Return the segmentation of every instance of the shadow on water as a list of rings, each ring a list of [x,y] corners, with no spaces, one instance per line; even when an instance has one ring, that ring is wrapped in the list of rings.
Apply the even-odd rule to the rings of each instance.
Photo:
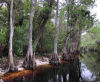
[[[87,67],[87,64],[85,64],[86,62],[83,63],[83,60],[87,59],[86,58],[81,61],[79,58],[75,59],[74,61],[61,64],[59,67],[56,66],[52,68],[49,68],[45,70],[39,71],[37,74],[33,74],[35,73],[26,76],[20,77],[14,79],[9,81],[8,79],[6,82],[97,82],[96,78],[97,78],[96,74],[93,73],[95,72],[92,72],[90,68]],[[100,81],[99,79],[98,81]]]

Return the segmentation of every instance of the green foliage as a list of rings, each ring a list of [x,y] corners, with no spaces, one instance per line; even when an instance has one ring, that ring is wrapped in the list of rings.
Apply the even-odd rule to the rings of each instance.
[[[53,52],[54,42],[54,26],[52,22],[50,21],[48,21],[45,27],[45,29],[42,36],[41,37],[41,38],[38,45],[38,49],[37,50],[41,53],[45,52],[43,53],[45,53],[49,52],[47,53]]]
[[[8,16],[7,11],[8,13],[7,7],[1,7],[0,10],[0,29],[4,27],[8,26]]]
[[[94,4],[95,0],[80,0],[80,3],[84,4],[82,5],[90,6]]]
[[[62,47],[63,41],[65,37],[65,35],[67,31],[67,27],[68,7],[70,10],[69,15],[70,13],[69,19],[70,19],[69,23],[75,28],[72,28],[76,31],[77,28],[81,28],[82,30],[86,30],[92,26],[94,21],[93,20],[92,16],[90,14],[90,10],[87,8],[93,5],[94,0],[80,0],[79,4],[75,3],[76,4],[70,4],[66,5],[65,3],[61,4],[62,5],[59,10],[59,21],[58,28],[59,26],[58,37],[58,51],[60,52],[62,51]],[[56,2],[53,2],[53,6],[52,8],[50,2],[53,0],[44,0],[39,2],[39,6],[38,3],[35,10],[35,14],[33,20],[33,44],[41,27],[45,27],[45,29],[42,35],[40,40],[36,51],[39,52],[53,52],[54,44],[54,22],[53,22],[49,19],[54,19],[55,13],[54,11],[56,6]],[[14,54],[18,55],[22,55],[23,53],[23,47],[28,45],[28,41],[29,23],[29,18],[30,4],[30,0],[23,0],[25,1],[20,0],[16,0],[15,2],[14,0],[14,38],[13,40]],[[0,8],[0,44],[4,44],[8,45],[9,35],[9,18],[8,6],[4,6]],[[77,23],[78,18],[80,21],[80,27]],[[94,35],[99,37],[99,34],[96,34]],[[84,41],[83,45],[85,45],[85,41],[87,40],[82,40]],[[69,44],[66,45],[69,46]],[[51,12],[52,10],[52,14]],[[86,14],[87,13],[89,14]],[[95,41],[94,42],[95,44]]]
[[[100,27],[95,27],[93,28],[88,32],[91,34],[92,37],[93,35],[94,39],[99,40],[100,40]]]
[[[28,43],[28,30],[29,24],[27,20],[26,21],[25,19],[22,27],[14,27],[14,31],[15,29],[14,34],[13,44],[14,42],[13,46],[14,44],[14,53],[17,55],[23,55],[23,47],[27,45]],[[23,43],[23,41],[24,41],[24,42]]]
[[[25,16],[27,16],[29,12],[30,8],[30,0],[25,0],[24,5],[24,12]]]
[[[8,32],[7,29],[8,28],[4,28],[0,29],[0,44],[6,44],[6,33]]]
[[[98,43],[97,45],[97,41],[100,41],[100,27],[94,27],[90,29],[87,34],[82,36],[81,42],[81,46],[85,46],[83,47],[87,46],[89,48],[95,48],[95,49],[99,48]]]
[[[86,47],[87,45],[87,48],[97,48],[97,45],[94,43],[96,43],[96,39],[95,41],[87,32],[87,34],[82,36],[81,41],[81,45],[82,47]]]

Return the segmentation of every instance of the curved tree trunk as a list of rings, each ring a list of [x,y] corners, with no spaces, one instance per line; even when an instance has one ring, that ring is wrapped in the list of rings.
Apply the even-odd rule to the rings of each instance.
[[[29,27],[29,41],[27,53],[26,57],[23,63],[23,67],[27,69],[35,69],[36,68],[35,55],[33,52],[32,43],[32,32],[33,24],[32,26],[34,11],[35,13],[35,7],[33,6],[35,2],[35,0],[31,0],[30,9],[30,14]]]
[[[58,25],[57,27],[58,19],[58,8],[59,0],[57,0],[57,4],[56,13],[55,24],[55,28],[54,41],[54,53],[51,58],[50,61],[51,64],[58,64],[59,62],[57,49],[57,45],[58,33]]]
[[[13,72],[14,71],[15,71],[14,63],[13,56],[13,46],[12,48],[13,40],[13,35],[14,31],[13,20],[13,0],[11,0],[10,3],[10,32],[9,45],[9,54],[8,52],[9,56],[8,54],[9,66],[9,71]]]
[[[45,26],[50,17],[50,13],[51,14],[54,1],[55,0],[50,0],[48,5],[49,9],[49,10],[45,12],[45,16],[43,13],[43,15],[39,15],[38,17],[42,16],[43,18],[43,20],[41,24],[39,22],[40,26],[38,27],[40,27],[39,32],[38,30],[37,36],[33,44],[34,46],[33,51],[34,49],[34,53],[35,52],[40,39],[42,35],[44,30],[45,30]]]

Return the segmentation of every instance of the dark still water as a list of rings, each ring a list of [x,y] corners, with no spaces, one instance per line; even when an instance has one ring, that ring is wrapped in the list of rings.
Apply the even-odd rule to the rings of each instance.
[[[98,53],[87,53],[83,58],[82,57],[80,61],[80,59],[76,59],[75,61],[64,64],[60,65],[62,66],[51,68],[49,68],[43,71],[41,71],[36,74],[34,74],[34,73],[27,76],[25,76],[13,79],[14,80],[6,81],[9,82],[100,82],[100,63]]]

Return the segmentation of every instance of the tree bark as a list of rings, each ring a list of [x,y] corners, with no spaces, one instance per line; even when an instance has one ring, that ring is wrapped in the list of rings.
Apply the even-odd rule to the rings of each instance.
[[[33,16],[35,11],[35,6],[34,8],[35,2],[35,0],[31,0],[30,7],[30,14],[29,27],[29,40],[27,53],[26,57],[23,63],[23,67],[27,69],[35,69],[36,68],[35,55],[33,52],[32,41],[32,35],[33,23],[32,25],[33,20]]]
[[[70,44],[70,39],[71,27],[69,23],[70,14],[70,10],[69,6],[70,2],[69,0],[66,0],[66,4],[68,5],[67,12],[68,12],[67,17],[67,32],[64,39],[63,44],[63,51],[62,49],[63,53],[62,58],[64,60],[68,60],[69,58],[69,47],[66,46],[66,44]]]
[[[59,0],[57,0],[57,4],[56,13],[55,24],[55,28],[54,41],[54,54],[58,54],[57,49],[57,44],[58,32],[58,25],[57,27],[58,23],[58,8]]]
[[[10,32],[9,45],[9,51],[8,55],[9,53],[8,57],[9,55],[8,61],[9,59],[9,71],[14,71],[15,69],[14,65],[13,52],[13,45],[12,47],[13,41],[13,35],[14,31],[13,20],[13,0],[11,0],[10,3],[11,4],[10,7]]]
[[[58,10],[59,0],[57,0],[57,6],[56,11],[55,24],[55,28],[54,41],[54,53],[51,57],[50,62],[52,64],[58,64],[59,62],[57,49],[57,45],[58,33],[58,25],[57,27],[58,23]]]

